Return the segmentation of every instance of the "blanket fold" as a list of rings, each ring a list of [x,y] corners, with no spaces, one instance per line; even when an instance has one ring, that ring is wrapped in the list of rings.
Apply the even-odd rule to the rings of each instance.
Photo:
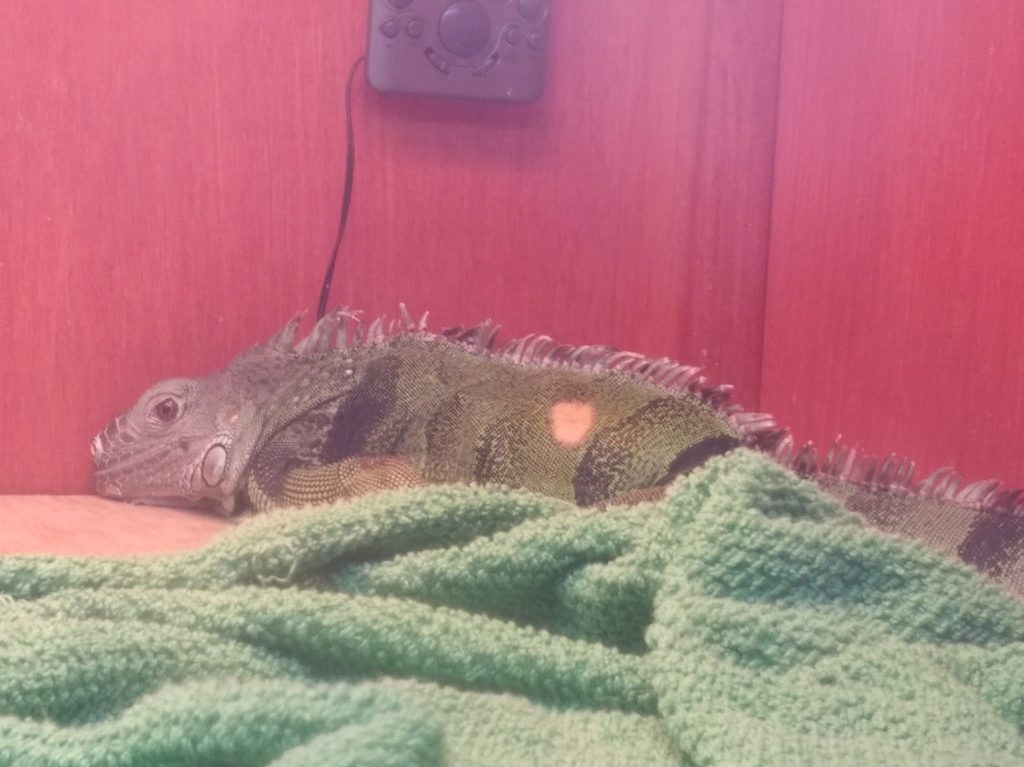
[[[870,531],[829,497],[754,452],[737,450],[678,481],[660,502],[589,512],[548,498],[496,488],[445,486],[381,494],[333,507],[276,513],[248,521],[197,552],[130,559],[0,557],[0,767],[95,765],[659,765],[1024,765],[1024,605],[971,571],[916,544]]]

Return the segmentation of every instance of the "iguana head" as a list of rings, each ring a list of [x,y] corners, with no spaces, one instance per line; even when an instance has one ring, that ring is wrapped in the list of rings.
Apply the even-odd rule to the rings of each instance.
[[[239,461],[238,439],[251,424],[238,395],[229,384],[230,378],[225,372],[196,379],[175,378],[160,382],[146,391],[132,408],[115,419],[93,439],[91,449],[95,467],[96,492],[109,497],[145,503],[192,506],[229,504],[237,489]]]
[[[237,494],[243,487],[248,468],[266,428],[268,402],[294,376],[301,373],[303,364],[328,351],[340,315],[333,315],[320,322],[298,346],[293,345],[300,317],[294,318],[266,344],[255,346],[239,355],[221,372],[198,378],[172,378],[151,386],[129,410],[116,418],[92,440],[96,492],[104,496],[140,503],[214,508],[231,514]]]

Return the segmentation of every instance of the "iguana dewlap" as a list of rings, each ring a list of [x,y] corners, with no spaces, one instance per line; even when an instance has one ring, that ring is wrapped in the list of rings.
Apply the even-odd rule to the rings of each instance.
[[[493,482],[536,491],[584,505],[641,500],[712,457],[745,444],[770,453],[780,462],[809,477],[876,527],[910,536],[961,559],[1024,594],[1024,506],[1021,492],[1002,491],[997,483],[979,483],[960,489],[956,475],[942,471],[915,485],[912,462],[892,456],[879,464],[838,445],[820,460],[811,444],[794,451],[792,439],[765,414],[747,413],[728,403],[730,388],[709,386],[696,368],[599,346],[571,347],[534,335],[493,348],[495,332],[488,323],[466,330],[456,328],[435,335],[410,319],[403,309],[401,322],[374,321],[367,329],[344,310],[325,317],[297,344],[298,317],[265,344],[248,349],[217,373],[198,379],[172,379],[157,384],[92,440],[98,493],[135,502],[212,507],[229,514],[239,508],[265,509],[325,502],[378,490],[426,483]]]

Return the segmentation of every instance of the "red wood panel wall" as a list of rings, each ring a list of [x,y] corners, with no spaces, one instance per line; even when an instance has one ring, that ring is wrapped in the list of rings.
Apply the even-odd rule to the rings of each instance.
[[[185,0],[144,4],[133,0],[4,0],[0,13],[0,492],[88,491],[90,436],[157,378],[206,371],[273,330],[295,309],[313,304],[334,227],[343,171],[341,92],[348,65],[364,47],[364,0]],[[607,0],[555,0],[548,92],[540,104],[516,107],[385,98],[359,85],[355,103],[360,158],[354,209],[335,300],[375,311],[393,310],[398,300],[433,311],[439,323],[494,317],[516,334],[536,329],[573,342],[603,342],[704,363],[716,379],[734,381],[746,402],[758,395],[782,0],[645,4]]]
[[[998,476],[1024,486],[1024,86],[1024,6],[1002,0],[825,0],[754,0],[650,5],[609,0],[557,0],[547,95],[536,106],[518,107],[381,97],[359,83],[355,105],[360,157],[355,205],[334,299],[375,312],[391,311],[399,300],[433,312],[438,325],[492,316],[515,334],[538,330],[575,342],[604,342],[705,364],[715,380],[736,382],[741,401],[773,412],[800,436],[827,443],[836,432],[876,453],[897,450],[919,458],[925,469],[953,463],[971,478]],[[159,4],[112,0],[7,0],[0,10],[0,492],[89,490],[88,438],[157,378],[212,369],[313,301],[334,227],[343,169],[341,90],[348,65],[363,50],[365,6],[362,0],[191,0]]]
[[[879,454],[894,450],[919,458],[925,470],[952,463],[971,480],[995,476],[1024,487],[1024,3],[997,0],[786,0],[765,340],[763,405],[805,437],[827,442],[836,433]]]

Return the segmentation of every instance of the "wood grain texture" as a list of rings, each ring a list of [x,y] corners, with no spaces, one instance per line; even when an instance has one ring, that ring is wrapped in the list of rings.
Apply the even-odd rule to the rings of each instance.
[[[876,453],[901,452],[918,459],[924,471],[952,464],[970,479],[998,478],[1024,485],[1024,170],[1024,4],[994,0],[861,0],[857,2],[786,0],[764,364],[763,406],[803,437],[827,443],[836,433]]]
[[[343,174],[342,89],[349,65],[364,48],[364,0],[183,0],[168,4],[120,0],[6,0],[0,7],[0,418],[0,492],[86,492],[91,486],[87,446],[91,436],[157,378],[206,372],[276,329],[294,310],[313,304],[334,230]],[[539,104],[523,107],[383,97],[359,82],[355,100],[359,155],[355,201],[334,303],[392,312],[400,299],[444,324],[493,317],[514,334],[538,330],[572,342],[603,342],[708,365],[715,379],[736,382],[745,401],[757,400],[781,0],[640,4],[606,0],[556,0],[548,88]]]
[[[89,496],[24,496],[0,496],[0,555],[11,554],[81,555],[94,556],[123,556],[175,551],[199,548],[234,523],[225,519],[180,509],[134,506]]]

